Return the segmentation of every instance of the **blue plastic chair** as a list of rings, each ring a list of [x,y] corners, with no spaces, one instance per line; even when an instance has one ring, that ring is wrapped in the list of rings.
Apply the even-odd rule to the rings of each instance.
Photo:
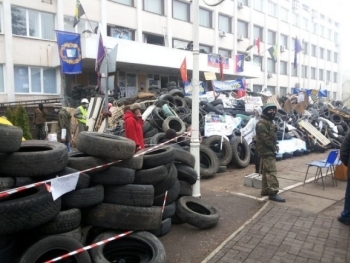
[[[315,181],[316,183],[321,176],[323,188],[324,191],[324,185],[322,169],[326,168],[327,169],[325,175],[326,177],[329,170],[330,171],[332,178],[333,185],[334,187],[334,182],[335,180],[335,185],[337,185],[337,181],[334,177],[335,167],[336,166],[341,164],[341,161],[337,158],[338,156],[338,150],[331,150],[326,160],[314,161],[312,162],[307,164],[308,166],[305,177],[304,182],[304,187],[308,172],[310,167],[315,167],[317,168],[314,183]]]

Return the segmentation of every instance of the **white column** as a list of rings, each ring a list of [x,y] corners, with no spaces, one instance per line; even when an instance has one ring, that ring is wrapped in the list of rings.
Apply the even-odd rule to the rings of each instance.
[[[11,1],[9,0],[3,0],[4,22],[4,42],[5,50],[2,51],[5,53],[5,81],[6,79],[5,91],[7,94],[7,101],[12,102],[10,101],[15,101],[15,96],[14,77],[14,73],[13,50],[13,45],[12,30],[11,7]]]
[[[107,36],[107,11],[106,13],[107,7],[107,0],[101,0],[101,5],[100,16],[101,26],[102,24],[101,32],[102,36]]]
[[[142,10],[143,0],[137,0],[137,27],[136,32],[135,41],[139,42],[143,42],[142,35]]]
[[[213,13],[214,17],[213,23],[214,31],[214,42],[213,53],[218,54],[219,40],[219,16],[218,7],[217,5],[214,9]]]
[[[60,30],[64,30],[64,19],[63,4],[63,0],[57,0],[57,11],[56,15],[57,19],[57,29]]]
[[[251,4],[250,11],[250,21],[249,25],[250,39],[254,41],[252,43],[248,43],[250,44],[248,45],[255,44],[254,33],[254,24],[253,9]],[[254,79],[252,78],[249,82],[249,88],[252,92],[253,91]],[[254,55],[253,54],[254,52],[252,51],[256,49],[256,47],[254,47],[250,50],[251,62],[253,62]],[[233,5],[235,6],[235,10],[238,10],[237,5]],[[246,6],[243,8],[247,8]],[[236,12],[237,14],[237,11]]]
[[[167,26],[168,27],[164,28],[164,34],[166,34],[166,38],[168,46],[167,44],[165,42],[165,46],[167,46],[170,48],[174,47],[173,46],[172,39],[172,6],[172,2],[168,1],[166,4],[167,16]]]
[[[199,151],[200,147],[199,136],[199,0],[193,0],[193,64],[192,83],[193,87],[192,104],[192,124],[190,150],[191,154],[195,156],[195,170],[197,171],[198,177],[197,182],[192,186],[193,191],[192,196],[197,197],[201,197],[200,188],[200,158]]]
[[[281,85],[280,80],[281,62],[281,51],[280,49],[281,45],[280,41],[281,35],[281,28],[280,30],[281,24],[280,17],[277,12],[277,26],[276,41],[278,49],[277,62],[276,72],[277,82],[275,93],[276,95],[280,95],[280,87]],[[280,10],[280,3],[278,0],[277,6],[277,10]]]
[[[264,1],[264,30],[263,28],[265,40],[266,45],[264,46],[267,46],[268,40],[268,33],[267,16],[267,1]],[[263,84],[263,88],[266,87],[267,89],[267,61],[269,54],[269,53],[266,49],[266,52],[264,52],[263,62],[264,68]]]

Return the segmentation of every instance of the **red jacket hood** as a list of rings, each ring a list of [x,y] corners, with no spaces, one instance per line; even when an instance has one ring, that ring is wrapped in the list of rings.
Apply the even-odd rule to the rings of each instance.
[[[124,115],[124,120],[128,119],[129,118],[135,118],[136,120],[136,117],[134,113],[128,110],[128,112],[127,110],[125,114]]]

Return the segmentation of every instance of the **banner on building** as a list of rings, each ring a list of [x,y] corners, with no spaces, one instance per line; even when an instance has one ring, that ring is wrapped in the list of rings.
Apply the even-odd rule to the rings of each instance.
[[[82,58],[81,51],[80,34],[68,32],[60,31],[56,30],[57,39],[59,56],[60,60],[61,68],[61,72],[65,74],[82,74]]]
[[[243,72],[244,70],[244,54],[239,54],[235,56],[235,72]]]
[[[230,80],[224,81],[212,80],[212,85],[215,91],[230,91],[235,90],[244,89],[244,80],[242,79],[238,79],[236,80]]]
[[[229,67],[229,58],[225,57],[222,57],[218,54],[208,54],[208,66],[218,68],[220,68],[220,64],[222,61],[222,68],[224,69],[228,69]]]

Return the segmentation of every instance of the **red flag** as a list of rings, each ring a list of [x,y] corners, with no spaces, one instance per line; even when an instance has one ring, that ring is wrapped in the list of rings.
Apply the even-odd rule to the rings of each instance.
[[[183,82],[187,81],[187,70],[186,59],[185,57],[181,65],[180,70],[181,77]]]
[[[219,66],[220,70],[220,79],[223,80],[223,57],[220,56],[220,62]]]
[[[258,54],[260,54],[260,37],[257,38],[259,39],[257,39],[255,44],[257,45],[258,49]]]

